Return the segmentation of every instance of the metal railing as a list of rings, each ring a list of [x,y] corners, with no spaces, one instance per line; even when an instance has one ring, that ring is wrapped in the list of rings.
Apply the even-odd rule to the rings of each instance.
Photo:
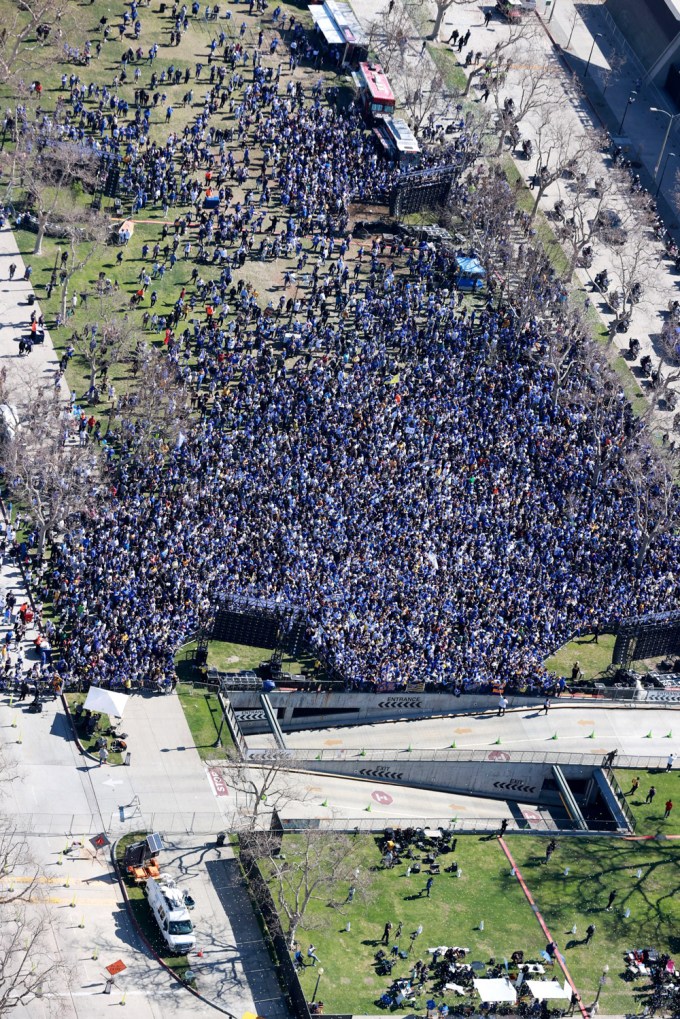
[[[338,761],[379,761],[403,763],[407,761],[434,763],[446,762],[535,764],[578,765],[604,766],[605,758],[602,753],[515,751],[492,745],[482,750],[433,748],[419,750],[400,748],[377,750],[354,748],[329,748],[287,749],[286,756],[291,762]],[[664,755],[637,756],[617,755],[615,763],[616,768],[649,769],[664,767],[667,759]],[[281,755],[271,750],[249,749],[248,757],[254,761],[271,759],[272,754]]]
[[[604,773],[607,780],[628,823],[631,830],[635,831],[635,817],[627,801],[618,781],[611,768],[607,766],[604,769]]]

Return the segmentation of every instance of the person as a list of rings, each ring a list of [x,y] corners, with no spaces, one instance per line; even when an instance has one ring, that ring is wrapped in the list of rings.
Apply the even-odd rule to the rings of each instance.
[[[588,944],[592,939],[596,930],[595,924],[591,923],[586,929],[586,934],[585,943]]]
[[[433,884],[433,876],[429,876],[426,882],[425,890],[427,898],[431,897],[431,891]]]
[[[355,895],[356,889],[354,885],[350,885],[348,891],[346,902],[352,902]]]
[[[612,889],[609,893],[608,901],[606,906],[605,911],[611,911],[612,906],[616,898],[618,893],[616,889]]]
[[[508,818],[503,818],[501,824],[499,835],[500,838],[506,833],[509,823]]]
[[[572,666],[571,675],[571,679],[573,683],[579,681],[582,675],[579,661],[577,659]]]
[[[298,947],[294,954],[294,965],[296,970],[303,969],[305,965],[303,956],[301,951]]]
[[[484,25],[488,28],[489,23],[492,17],[492,13],[490,9],[487,9],[484,14]]]
[[[399,921],[395,934],[395,941],[399,940],[402,934],[403,928],[403,921]]]
[[[628,795],[634,795],[638,789],[640,784],[640,780],[638,776],[635,776],[631,782],[631,787]]]
[[[459,33],[458,29],[454,29],[451,34],[447,41],[447,45],[453,45],[455,46],[458,39]]]
[[[319,962],[318,956],[316,954],[316,949],[314,945],[310,944],[307,951],[307,957],[312,960],[312,966],[315,966],[317,962]]]
[[[11,263],[9,267],[9,280],[12,281],[16,272],[17,267],[15,263]]]
[[[666,767],[666,771],[669,772],[672,770],[674,762],[674,753],[670,753],[667,760]]]
[[[553,837],[549,842],[546,848],[545,859],[544,863],[548,863],[552,855],[557,847],[557,842]]]
[[[106,746],[101,746],[99,750],[99,765],[100,767],[108,762],[109,753]]]
[[[390,934],[393,926],[391,922],[389,921],[385,923],[381,943],[385,945],[389,945]]]
[[[496,717],[501,717],[505,715],[508,704],[507,700],[502,693],[499,698],[498,707],[498,716]]]
[[[668,818],[673,808],[673,801],[669,798],[665,804],[665,808],[664,819]]]
[[[647,796],[645,800],[645,804],[651,804],[656,794],[656,789],[654,785],[652,785],[649,790]]]
[[[550,698],[546,697],[543,704],[543,708],[545,715],[547,715],[549,711],[551,704]]]

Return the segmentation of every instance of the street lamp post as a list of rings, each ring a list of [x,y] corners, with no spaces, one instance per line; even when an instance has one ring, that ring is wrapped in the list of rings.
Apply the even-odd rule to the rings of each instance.
[[[317,978],[313,997],[313,1001],[316,1002],[317,998],[317,994],[320,980],[324,972],[323,967],[319,967],[317,973]]]
[[[549,18],[548,19],[548,24],[552,21],[557,3],[557,0],[552,0],[552,6]]]
[[[654,170],[653,176],[656,178],[663,156],[673,123],[677,116],[661,108],[651,107],[649,111],[664,114],[668,119],[668,125],[656,164]]]
[[[633,91],[630,95],[627,102],[620,124],[618,133],[621,134],[628,110],[631,104],[634,103],[637,96],[637,92]]]
[[[661,189],[668,164],[671,157],[676,157],[676,153],[669,151],[666,156],[664,163],[663,168],[660,179],[655,192],[655,197],[658,196]]]
[[[596,33],[593,38],[593,41],[584,73],[584,79],[588,74],[589,68],[596,43],[597,39],[601,37],[603,33]]]
[[[595,1000],[594,1005],[598,1005],[603,986],[607,983],[607,975],[609,971],[609,967],[606,963],[603,968],[602,975],[600,979]]]

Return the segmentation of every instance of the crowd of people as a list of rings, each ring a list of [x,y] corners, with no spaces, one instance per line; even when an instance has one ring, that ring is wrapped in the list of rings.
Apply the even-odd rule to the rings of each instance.
[[[381,160],[357,114],[325,103],[320,82],[307,91],[291,78],[286,86],[257,46],[248,58],[233,40],[209,62],[208,91],[193,122],[164,145],[149,142],[147,105],[123,110],[113,92],[71,81],[70,94],[48,128],[125,158],[122,183],[139,210],[149,205],[179,214],[150,253],[155,273],[181,256],[195,262],[191,284],[165,313],[146,313],[145,325],[164,333],[166,355],[193,396],[196,418],[173,447],[139,442],[133,427],[122,437],[109,464],[109,496],[97,516],[72,522],[52,557],[48,587],[61,620],[63,636],[59,665],[65,679],[116,685],[168,682],[177,648],[206,621],[220,599],[231,596],[266,598],[304,610],[310,641],[355,689],[402,689],[425,682],[460,690],[498,684],[543,689],[554,682],[540,663],[566,639],[600,620],[678,606],[677,537],[662,531],[638,563],[643,540],[623,474],[623,451],[640,430],[622,393],[597,426],[610,451],[603,466],[588,430],[587,380],[572,372],[555,400],[555,369],[539,356],[551,320],[523,320],[500,298],[472,305],[454,286],[454,259],[429,246],[351,238],[351,204],[393,184],[400,170]],[[286,258],[283,295],[262,308],[245,263]],[[475,149],[465,120],[450,148],[426,156],[432,164]],[[465,204],[482,170],[467,168],[461,161],[451,201]],[[318,59],[304,32],[292,24],[287,36],[310,61]],[[196,64],[194,79],[206,86],[206,68]],[[208,191],[218,199],[213,209],[202,207]],[[530,280],[552,294],[553,280]]]

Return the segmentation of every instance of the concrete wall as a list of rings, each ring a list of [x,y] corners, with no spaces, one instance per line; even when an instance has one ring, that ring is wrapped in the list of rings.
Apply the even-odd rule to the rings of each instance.
[[[487,711],[496,707],[498,698],[492,695],[462,695],[415,693],[417,694],[295,691],[290,693],[274,691],[268,695],[283,731],[319,728],[444,715],[454,715]],[[244,732],[265,732],[268,728],[261,705],[258,691],[229,691],[229,697]],[[509,707],[530,707],[542,704],[543,698],[509,697]]]
[[[514,764],[507,762],[449,762],[396,760],[391,762],[373,762],[360,759],[337,761],[312,759],[303,763],[306,770],[380,782],[404,785],[512,801],[526,802],[549,806],[560,801],[554,786],[552,776],[552,764]],[[544,788],[546,780],[550,780],[550,788]]]

